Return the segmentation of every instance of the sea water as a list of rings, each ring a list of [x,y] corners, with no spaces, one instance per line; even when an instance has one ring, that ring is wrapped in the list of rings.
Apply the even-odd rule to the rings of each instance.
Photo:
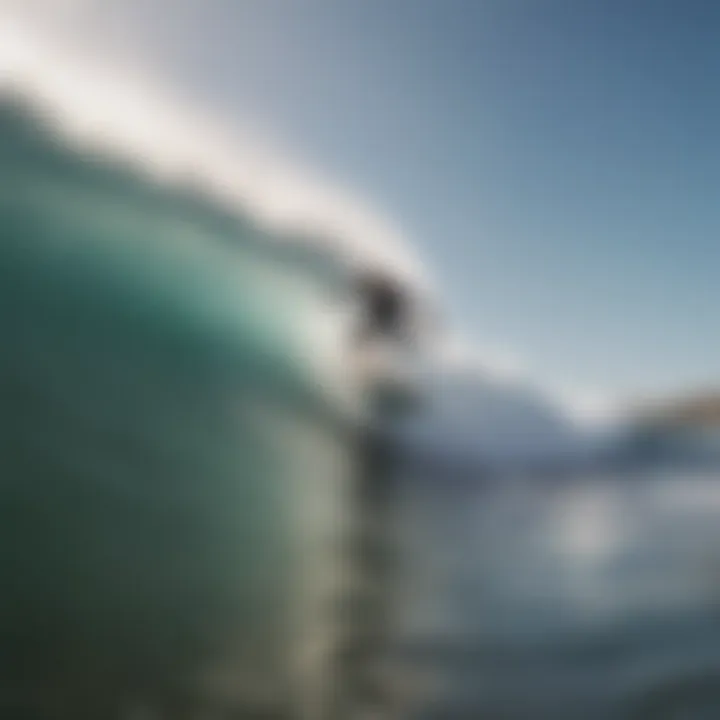
[[[135,160],[106,155],[62,133],[44,107],[23,96],[0,99],[0,312],[3,340],[0,356],[0,654],[7,707],[29,702],[43,707],[49,717],[109,717],[124,707],[149,707],[170,714],[209,702],[215,706],[323,718],[335,629],[326,612],[340,583],[337,555],[344,529],[357,428],[363,416],[363,394],[342,351],[342,325],[332,320],[335,281],[325,268],[284,247],[242,207],[222,205],[185,178],[162,182]]]

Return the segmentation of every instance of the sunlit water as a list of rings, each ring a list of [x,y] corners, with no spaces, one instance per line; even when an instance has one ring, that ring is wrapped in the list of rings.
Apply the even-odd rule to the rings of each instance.
[[[406,574],[402,602],[404,623],[400,635],[403,661],[430,684],[418,718],[537,718],[720,717],[720,691],[712,698],[706,697],[720,676],[720,471],[644,470],[623,475],[597,474],[559,478],[531,477],[484,478],[469,467],[463,476],[409,467],[402,479],[402,532]],[[651,703],[652,694],[682,682],[689,688],[676,691],[681,708],[663,716]],[[659,704],[671,712],[670,700],[660,698]],[[693,697],[701,705],[688,715]]]

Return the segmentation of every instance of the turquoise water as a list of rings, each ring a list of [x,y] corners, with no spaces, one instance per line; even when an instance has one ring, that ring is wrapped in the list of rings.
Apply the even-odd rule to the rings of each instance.
[[[0,659],[8,682],[22,694],[49,699],[60,686],[78,709],[130,693],[163,697],[203,681],[266,705],[297,704],[320,683],[325,657],[307,647],[329,642],[319,608],[334,581],[334,555],[342,528],[344,483],[349,482],[352,438],[362,399],[342,372],[323,315],[336,280],[327,268],[281,247],[242,208],[230,213],[196,190],[154,182],[144,171],[76,148],[39,122],[21,102],[0,103],[0,314],[4,345],[0,358],[0,587]]]

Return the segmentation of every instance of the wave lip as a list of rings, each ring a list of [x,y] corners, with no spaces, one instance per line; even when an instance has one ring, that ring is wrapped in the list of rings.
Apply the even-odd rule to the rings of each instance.
[[[142,72],[121,71],[52,43],[50,39],[0,10],[0,96],[16,95],[27,98],[47,116],[64,139],[89,151],[131,162],[161,183],[189,183],[232,212],[248,213],[278,242],[302,240],[326,252],[339,254],[354,266],[380,271],[421,295],[431,290],[426,272],[399,231],[333,183],[324,182],[317,174],[275,150],[261,137],[243,137],[222,123],[173,96]]]

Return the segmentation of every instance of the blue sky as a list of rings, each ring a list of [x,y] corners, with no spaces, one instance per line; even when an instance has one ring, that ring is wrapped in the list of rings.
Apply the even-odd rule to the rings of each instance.
[[[430,265],[451,316],[479,343],[501,344],[517,351],[539,377],[621,392],[668,391],[720,381],[720,335],[715,328],[720,291],[717,275],[720,227],[720,5],[714,2],[650,0],[216,0],[183,4],[129,0],[95,21],[105,28],[104,42],[114,42],[181,80],[192,99],[226,116],[260,127],[360,194],[400,223]]]

